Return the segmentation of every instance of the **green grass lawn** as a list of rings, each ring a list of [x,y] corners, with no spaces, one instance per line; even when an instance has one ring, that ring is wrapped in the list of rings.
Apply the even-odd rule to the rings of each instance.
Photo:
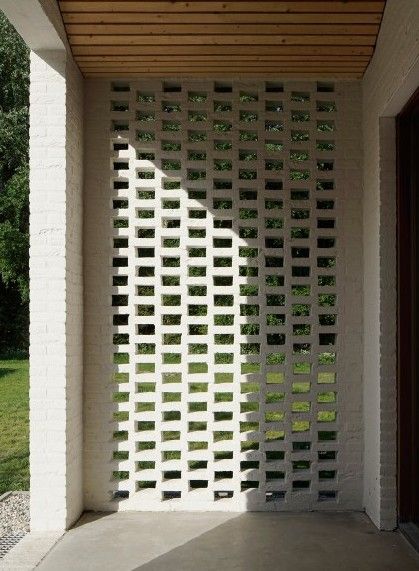
[[[29,368],[27,360],[0,360],[0,494],[12,490],[29,490],[29,383],[28,374]]]

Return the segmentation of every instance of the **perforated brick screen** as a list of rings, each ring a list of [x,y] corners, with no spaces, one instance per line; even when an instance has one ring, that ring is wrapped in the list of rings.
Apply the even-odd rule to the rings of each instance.
[[[358,501],[354,469],[360,462],[360,427],[355,426],[361,395],[349,396],[348,357],[347,344],[356,330],[346,334],[347,320],[345,244],[350,238],[342,225],[344,184],[349,182],[348,146],[343,128],[351,104],[332,83],[227,82],[181,83],[160,81],[140,82],[108,82],[112,210],[112,292],[114,363],[113,461],[108,474],[114,482],[113,498],[138,509],[297,509],[348,506]],[[359,392],[357,372],[352,389]],[[346,208],[354,208],[353,197]]]

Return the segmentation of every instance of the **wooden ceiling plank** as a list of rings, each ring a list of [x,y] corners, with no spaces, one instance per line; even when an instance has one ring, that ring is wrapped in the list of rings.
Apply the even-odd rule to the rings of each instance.
[[[169,77],[205,77],[260,77],[280,74],[285,77],[361,78],[373,52],[386,0],[290,0],[284,1],[260,0],[225,1],[215,0],[115,0],[111,2],[102,0],[58,0],[74,57],[86,77]]]
[[[249,34],[266,35],[335,35],[374,35],[378,33],[379,26],[363,24],[359,25],[323,24],[261,24],[257,26],[253,24],[211,24],[198,26],[194,24],[173,24],[164,25],[144,24],[67,24],[66,29],[68,35],[92,35],[96,36],[103,35],[143,36],[170,35],[196,35],[200,37],[204,35],[245,35]]]
[[[298,55],[302,56],[311,55],[322,55],[327,56],[332,55],[364,55],[371,56],[373,52],[373,46],[327,46],[318,45],[302,46],[286,46],[282,45],[276,46],[260,46],[256,45],[250,46],[229,46],[227,54],[224,46],[182,45],[174,45],[170,47],[170,55],[245,55]],[[122,46],[116,45],[107,45],[103,46],[89,45],[76,45],[72,46],[73,56],[83,55],[152,55],[156,56],[161,55],[168,56],[167,46],[158,46],[150,45],[134,46],[126,45]]]
[[[62,13],[74,12],[78,13],[95,11],[112,13],[131,12],[173,13],[192,12],[207,12],[207,11],[224,13],[233,12],[253,12],[308,13],[312,12],[317,13],[379,13],[383,11],[385,4],[384,0],[363,1],[338,0],[318,1],[314,2],[300,0],[271,2],[249,0],[236,2],[232,1],[226,2],[212,1],[208,2],[198,1],[185,2],[173,1],[88,1],[90,2],[62,0],[59,3]]]
[[[178,62],[184,61],[190,63],[197,61],[201,62],[206,61],[215,62],[246,61],[244,62],[257,61],[281,61],[285,62],[302,61],[336,61],[341,63],[356,62],[364,63],[369,62],[369,56],[347,55],[330,55],[326,57],[317,55],[305,55],[303,59],[300,55],[259,55],[255,56],[250,54],[248,55],[179,55],[173,56],[167,55],[157,56],[145,55],[141,56],[133,55],[127,55],[123,56],[117,55],[86,55],[76,56],[76,62],[116,62],[121,63],[134,62],[170,62],[174,60]]]
[[[231,69],[203,68],[199,70],[187,68],[162,68],[158,69],[150,68],[131,68],[121,71],[121,69],[117,70],[106,70],[99,68],[92,68],[80,70],[85,77],[88,74],[95,73],[109,76],[116,75],[121,73],[127,77],[133,77],[138,74],[148,74],[152,73],[164,77],[172,77],[185,74],[202,76],[206,73],[206,78],[210,80],[220,74],[235,76],[239,75],[243,77],[258,74],[264,74],[268,75],[275,74],[279,77],[287,76],[290,74],[299,73],[302,78],[305,74],[316,73],[323,76],[330,74],[337,74],[341,75],[354,74],[361,75],[365,73],[365,68],[350,68],[346,70],[342,70],[338,68],[328,68],[326,67],[303,70],[296,68],[270,68],[257,69],[237,68]]]
[[[251,49],[256,45],[347,45],[374,46],[376,41],[376,35],[365,36],[355,35],[350,36],[342,35],[279,35],[275,36],[241,35],[171,35],[141,36],[113,35],[105,35],[83,36],[70,34],[68,38],[71,45],[145,45],[149,46],[166,45],[171,47],[175,45],[218,45],[222,46],[239,45],[248,45]]]
[[[321,13],[299,13],[295,14],[270,12],[266,13],[189,13],[182,14],[182,24],[254,24],[324,24],[326,16]],[[176,18],[170,13],[71,13],[63,13],[64,24],[172,24]],[[327,24],[380,24],[382,15],[378,13],[328,13],[327,18]]]
[[[313,68],[307,71],[296,68],[265,68],[249,70],[245,67],[231,69],[227,68],[223,69],[213,68],[192,69],[188,68],[164,68],[157,70],[153,67],[145,68],[129,68],[122,70],[120,69],[116,71],[112,70],[107,71],[100,68],[85,69],[85,73],[104,73],[117,74],[122,73],[128,75],[139,73],[149,73],[172,76],[179,73],[184,74],[196,74],[198,75],[210,73],[212,78],[218,74],[238,74],[242,75],[251,74],[274,73],[278,74],[298,73],[303,76],[306,73],[334,73],[344,75],[350,73],[362,73],[364,70],[356,69],[342,70],[339,68]]]
[[[359,63],[351,61],[342,62],[318,61],[291,61],[287,62],[283,61],[276,62],[268,61],[252,61],[244,62],[226,58],[225,61],[216,62],[202,61],[195,61],[191,62],[174,60],[170,62],[166,61],[149,62],[145,61],[126,62],[124,67],[150,67],[150,65],[157,67],[183,67],[198,68],[204,66],[217,67],[227,67],[244,66],[253,67],[261,66],[284,67],[319,67],[324,66],[333,67],[365,67],[367,62],[361,62]],[[117,69],[121,67],[121,62],[82,61],[78,62],[81,68],[97,67],[113,69]]]
[[[129,67],[121,69],[98,67],[80,68],[83,74],[92,72],[115,73],[122,71],[127,74],[155,72],[163,75],[167,75],[179,73],[200,73],[204,71],[211,75],[221,72],[238,73],[243,73],[264,72],[269,73],[274,72],[281,73],[285,73],[289,72],[294,73],[298,72],[302,74],[311,72],[328,73],[338,72],[341,73],[363,73],[366,67],[354,67],[342,68],[338,66],[325,66],[305,68],[299,67],[256,66],[252,67],[241,66],[225,67],[214,66],[210,67],[203,66],[198,68],[182,67],[165,67],[157,68],[153,66],[149,67],[143,66],[141,67]]]
[[[140,73],[113,72],[109,74],[102,71],[98,72],[90,72],[86,72],[85,77],[92,77],[113,79],[118,78],[122,78],[127,79],[131,77],[138,78],[146,78],[150,77],[166,79],[193,78],[197,77],[208,79],[208,72],[180,73],[164,73],[160,72]],[[307,79],[312,78],[316,80],[345,79],[361,79],[364,73],[328,72],[313,72],[297,73],[287,72],[281,75],[281,80],[292,79]],[[278,78],[278,70],[271,72],[234,73],[230,71],[226,72],[217,72],[212,75],[211,79],[223,78],[234,79],[264,78],[272,76]]]

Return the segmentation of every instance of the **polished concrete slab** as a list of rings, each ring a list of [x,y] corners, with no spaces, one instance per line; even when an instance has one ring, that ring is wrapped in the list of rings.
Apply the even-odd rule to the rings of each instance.
[[[419,570],[419,557],[398,532],[379,532],[362,513],[321,513],[294,514],[260,513],[231,514],[221,513],[155,513],[123,512],[112,514],[85,514],[76,527],[64,535],[49,553],[37,569],[44,571],[227,571],[408,571]]]

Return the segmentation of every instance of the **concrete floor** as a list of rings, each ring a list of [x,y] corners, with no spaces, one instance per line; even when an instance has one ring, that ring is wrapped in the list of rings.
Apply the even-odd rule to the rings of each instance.
[[[123,512],[112,514],[85,514],[76,527],[63,536],[37,568],[41,571],[236,571],[321,571],[408,571],[419,570],[419,557],[398,532],[378,532],[365,515],[355,513],[291,514],[256,513],[235,514],[215,513],[151,513]]]

